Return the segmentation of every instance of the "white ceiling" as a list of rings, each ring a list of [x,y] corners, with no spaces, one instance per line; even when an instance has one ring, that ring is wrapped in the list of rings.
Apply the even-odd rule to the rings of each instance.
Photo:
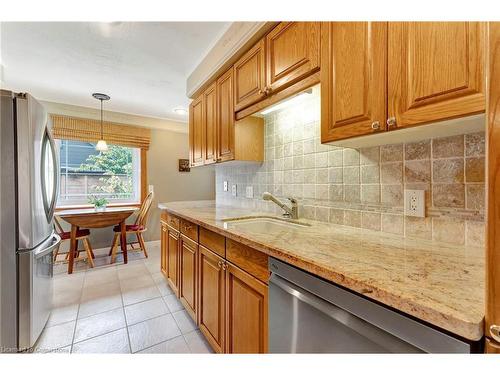
[[[231,23],[220,22],[133,22],[89,23],[85,22],[41,23],[1,23],[1,63],[3,67],[3,87],[17,91],[29,92],[42,100],[95,108],[100,104],[90,96],[94,92],[102,92],[111,96],[111,100],[105,104],[105,110],[183,121],[187,121],[187,116],[180,116],[171,111],[176,107],[188,107],[189,100],[186,95],[186,79]]]

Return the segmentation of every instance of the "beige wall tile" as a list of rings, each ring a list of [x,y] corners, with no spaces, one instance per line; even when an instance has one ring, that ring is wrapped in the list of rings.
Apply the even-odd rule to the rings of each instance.
[[[432,218],[432,229],[433,239],[438,241],[460,245],[463,245],[465,242],[465,221],[446,218]]]
[[[403,162],[396,162],[394,163],[385,163],[381,164],[380,169],[381,177],[380,175],[380,180],[382,184],[399,184],[403,183]]]
[[[335,184],[331,184],[329,187],[329,200],[331,201],[335,201],[339,202],[344,200],[343,193],[343,185]]]
[[[310,205],[306,205],[302,206],[298,206],[300,207],[300,211],[299,215],[304,218],[314,220],[315,218],[315,207]]]
[[[343,182],[346,184],[359,184],[360,180],[360,168],[359,166],[355,166],[353,167],[344,167],[343,170]]]
[[[333,150],[335,151],[330,151],[328,154],[329,162],[329,166],[340,167],[343,165],[343,150]]]
[[[324,168],[322,169],[317,169],[316,172],[316,183],[322,184],[326,184],[330,181],[329,180],[328,168]]]
[[[379,164],[380,156],[380,147],[376,146],[377,147],[361,148],[360,151],[360,164],[363,165],[370,165]]]
[[[316,206],[315,209],[315,216],[316,220],[326,222],[328,222],[329,218],[329,209],[328,207],[324,207]]]
[[[389,162],[402,161],[403,159],[403,144],[396,144],[394,145],[386,145],[380,146],[380,152],[381,154],[380,159],[381,163]]]
[[[344,185],[344,201],[349,202],[360,202],[360,185]]]
[[[429,140],[424,140],[426,141],[422,141],[411,143],[405,144],[405,160],[411,160],[430,159],[430,154],[431,144]]]
[[[466,184],[466,208],[474,210],[483,210],[485,207],[485,186],[481,184]]]
[[[405,216],[405,236],[426,239],[432,239],[432,221],[430,217],[423,218],[415,217]]]
[[[380,181],[380,168],[378,164],[376,165],[369,165],[361,166],[361,183],[366,184],[377,183],[377,185]]]
[[[319,184],[317,185],[316,186],[316,193],[315,198],[321,200],[328,200],[329,192],[329,185],[325,184]]]
[[[359,151],[356,149],[353,149],[347,148],[343,150],[343,165],[346,166],[352,166],[359,165],[360,163],[360,158]]]
[[[350,210],[344,210],[344,225],[346,225],[354,227],[361,227],[361,213],[360,211]]]
[[[457,158],[455,159],[439,159],[433,161],[432,181],[435,183],[462,183],[464,180],[464,162],[463,158]]]
[[[433,207],[450,207],[465,208],[465,189],[464,184],[434,184],[432,187],[432,191]]]
[[[361,224],[362,228],[378,231],[380,231],[381,225],[381,214],[379,213],[369,212],[363,211],[362,214],[361,220]]]
[[[316,162],[315,158],[315,154],[306,154],[308,155],[303,155],[303,168],[315,168],[315,162]],[[294,168],[296,168],[295,166],[294,164]]]
[[[439,138],[432,139],[432,154],[434,158],[463,157],[464,155],[464,135],[460,135],[456,136]]]
[[[381,218],[381,230],[384,232],[396,234],[400,235],[404,234],[404,216],[400,215],[382,213]]]
[[[332,183],[342,183],[343,181],[343,168],[335,167],[331,167],[333,168],[329,168],[329,182]]]
[[[344,223],[344,210],[340,209],[330,208],[329,215],[329,222],[334,224],[343,225]]]
[[[466,182],[485,182],[485,157],[475,157],[473,158],[465,158],[466,162],[465,173]]]
[[[323,153],[319,153],[315,154],[316,159],[315,164],[316,168],[321,168],[328,167],[328,153],[326,152],[321,152]]]
[[[405,170],[404,175],[406,183],[426,183],[431,181],[430,160],[427,159],[425,160],[409,161],[405,162]]]
[[[466,245],[471,246],[485,246],[485,225],[483,222],[473,221],[466,221]]]
[[[403,185],[381,185],[381,203],[389,206],[398,207],[403,207]]]
[[[481,156],[485,155],[485,135],[483,131],[479,133],[469,134],[465,135],[465,156]]]
[[[361,202],[372,203],[379,203],[380,201],[380,185],[376,184],[372,185],[361,185]]]

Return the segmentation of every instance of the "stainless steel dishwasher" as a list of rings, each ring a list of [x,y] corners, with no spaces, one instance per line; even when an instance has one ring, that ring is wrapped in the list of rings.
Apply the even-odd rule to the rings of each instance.
[[[269,286],[269,353],[456,353],[470,353],[474,344],[463,341],[392,310],[370,300],[273,258],[269,259],[271,275]]]

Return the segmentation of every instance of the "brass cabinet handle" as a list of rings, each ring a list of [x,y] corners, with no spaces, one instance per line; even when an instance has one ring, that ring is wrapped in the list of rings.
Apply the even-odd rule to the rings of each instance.
[[[192,229],[193,227],[190,225],[185,225],[184,228],[185,231],[188,231]]]
[[[491,325],[489,329],[492,340],[493,339],[498,343],[500,344],[500,326],[498,325]]]
[[[389,118],[388,118],[386,122],[388,127],[390,128],[398,126],[397,125],[396,119],[395,117],[391,117]]]
[[[223,270],[226,270],[228,268],[226,263],[224,261],[222,265]]]
[[[166,228],[162,228],[163,232],[166,232]]]
[[[379,130],[380,128],[380,122],[378,121],[374,121],[373,123],[372,121],[371,128],[374,130]]]
[[[223,263],[220,261],[218,261],[218,266],[220,270],[223,266]]]
[[[269,95],[271,93],[272,89],[270,87],[266,87],[264,91],[265,95]]]
[[[259,95],[261,95],[265,93],[266,92],[261,89],[259,89],[258,92]]]

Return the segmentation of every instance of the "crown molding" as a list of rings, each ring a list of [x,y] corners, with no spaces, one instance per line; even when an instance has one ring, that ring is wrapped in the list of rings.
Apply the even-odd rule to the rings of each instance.
[[[186,93],[188,97],[192,97],[206,84],[215,77],[220,74],[232,64],[236,61],[245,50],[259,39],[273,27],[276,25],[276,22],[233,22],[209,51],[189,76],[186,83]]]

